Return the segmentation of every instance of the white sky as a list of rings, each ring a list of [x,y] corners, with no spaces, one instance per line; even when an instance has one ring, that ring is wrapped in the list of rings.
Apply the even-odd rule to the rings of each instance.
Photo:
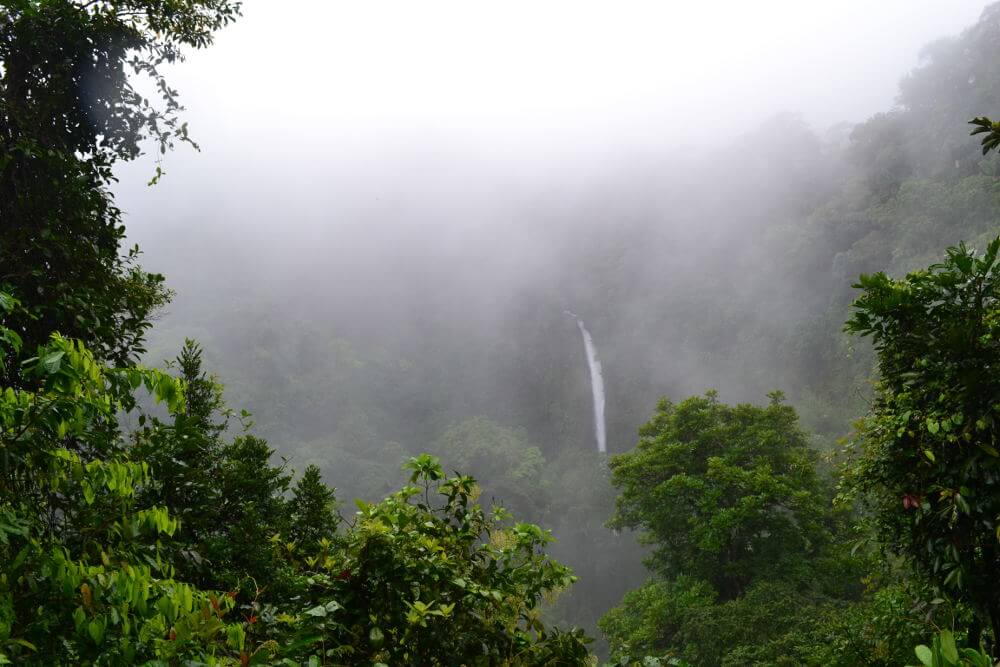
[[[181,228],[191,243],[208,243],[208,230],[262,235],[268,243],[286,243],[291,228],[312,243],[310,233],[334,225],[428,225],[431,219],[471,225],[482,211],[497,211],[532,192],[581,191],[624,168],[634,175],[646,164],[684,164],[684,156],[705,155],[777,112],[798,111],[819,131],[838,121],[858,121],[892,106],[900,77],[917,65],[920,47],[975,23],[985,0],[778,0],[695,2],[635,0],[246,0],[244,17],[221,33],[215,46],[194,53],[168,75],[180,91],[193,136],[204,149],[200,154],[181,146],[163,160],[167,175],[157,188],[145,187],[154,167],[152,156],[121,167],[118,191],[133,238],[156,249],[155,235]]]
[[[498,2],[423,0],[247,0],[243,19],[223,32],[214,47],[194,54],[173,76],[190,111],[196,136],[209,147],[220,133],[235,139],[276,136],[334,143],[343,147],[434,133],[469,139],[530,144],[537,139],[645,141],[667,137],[688,141],[697,136],[739,131],[777,111],[800,111],[819,129],[841,120],[859,120],[892,104],[898,78],[916,64],[918,51],[927,41],[956,33],[976,20],[985,0],[780,0],[695,2],[622,0],[505,0]]]

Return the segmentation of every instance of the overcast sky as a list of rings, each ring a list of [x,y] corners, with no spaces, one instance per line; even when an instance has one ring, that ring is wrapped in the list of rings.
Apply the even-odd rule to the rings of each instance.
[[[694,2],[622,0],[505,0],[498,2],[423,0],[246,0],[242,19],[219,34],[216,45],[192,55],[169,75],[186,106],[192,134],[205,150],[199,154],[182,147],[165,158],[165,181],[152,191],[144,186],[154,166],[150,157],[122,170],[121,193],[132,233],[178,221],[240,220],[264,207],[288,212],[285,224],[323,215],[326,206],[336,204],[342,219],[350,218],[350,197],[380,198],[403,189],[426,191],[431,205],[441,205],[451,191],[502,190],[504,177],[540,182],[540,170],[563,173],[608,163],[634,152],[660,159],[680,149],[705,153],[710,145],[749,131],[755,123],[779,111],[798,111],[819,131],[838,121],[858,121],[892,106],[900,77],[917,65],[921,46],[974,24],[985,4],[983,0],[781,0]]]
[[[554,134],[561,138],[616,134],[633,139],[676,135],[679,139],[722,123],[741,127],[777,111],[800,111],[819,128],[841,120],[859,120],[892,104],[899,76],[916,65],[919,48],[931,40],[956,33],[976,20],[984,5],[984,0],[783,0],[691,2],[674,1],[506,0],[502,2],[387,0],[248,0],[242,20],[221,33],[215,46],[190,58],[174,77],[208,147],[220,131],[246,137],[269,130],[305,137],[367,140],[428,132],[530,142]]]

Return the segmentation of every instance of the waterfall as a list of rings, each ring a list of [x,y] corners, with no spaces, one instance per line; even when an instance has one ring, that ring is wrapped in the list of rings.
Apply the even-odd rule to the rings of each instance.
[[[605,399],[604,383],[601,363],[592,337],[579,316],[567,310],[566,314],[576,319],[579,328],[584,342],[590,374],[593,399],[594,421],[594,433],[599,453],[606,453]]]

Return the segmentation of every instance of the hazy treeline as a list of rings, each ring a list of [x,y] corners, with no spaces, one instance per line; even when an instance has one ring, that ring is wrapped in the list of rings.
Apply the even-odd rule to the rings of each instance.
[[[926,664],[985,666],[1000,641],[1000,596],[996,591],[996,382],[1000,240],[997,236],[999,123],[976,119],[987,140],[969,136],[969,119],[1000,109],[1000,3],[959,35],[930,44],[900,83],[897,105],[862,122],[817,129],[792,112],[743,130],[699,125],[703,150],[579,150],[532,163],[519,152],[480,152],[431,134],[390,159],[324,167],[324,145],[261,150],[261,164],[233,164],[224,176],[165,186],[161,209],[138,235],[148,255],[124,248],[131,191],[116,198],[116,174],[145,150],[191,142],[180,105],[162,73],[241,15],[233,0],[177,2],[45,0],[0,6],[0,263],[0,492],[0,661],[97,664],[522,664],[594,664],[596,653],[622,664],[897,664],[914,652]],[[606,375],[609,458],[596,452],[589,372],[576,314],[594,337]],[[147,75],[161,97],[152,105],[133,75]],[[309,179],[269,157],[311,164]],[[176,173],[169,161],[155,165],[154,183]]]
[[[897,106],[860,123],[816,131],[794,113],[781,114],[706,154],[609,155],[600,163],[518,179],[508,167],[485,168],[492,178],[470,181],[461,173],[464,157],[442,145],[425,172],[419,151],[398,167],[407,185],[384,191],[353,192],[350,176],[339,175],[333,190],[321,180],[293,187],[299,199],[268,200],[255,209],[253,192],[236,209],[241,215],[192,243],[177,220],[155,239],[152,264],[169,274],[177,296],[153,331],[151,360],[169,357],[186,334],[200,339],[211,367],[227,382],[229,399],[254,413],[259,429],[295,464],[317,463],[342,496],[375,498],[395,487],[402,459],[428,449],[482,477],[489,492],[556,531],[561,552],[582,577],[578,591],[607,587],[606,595],[580,594],[590,623],[641,574],[634,550],[602,529],[613,496],[595,459],[585,355],[568,308],[581,315],[598,344],[606,375],[610,451],[626,451],[660,395],[681,397],[717,387],[723,400],[760,402],[769,389],[784,389],[822,450],[847,431],[866,403],[871,358],[866,343],[849,342],[840,332],[858,274],[885,268],[895,274],[932,262],[943,247],[961,240],[979,244],[996,230],[996,157],[982,155],[965,122],[1000,105],[995,56],[1000,25],[996,7],[989,7],[975,26],[925,47],[920,66],[901,80]],[[462,449],[494,450],[493,460]],[[707,146],[714,128],[702,127]]]

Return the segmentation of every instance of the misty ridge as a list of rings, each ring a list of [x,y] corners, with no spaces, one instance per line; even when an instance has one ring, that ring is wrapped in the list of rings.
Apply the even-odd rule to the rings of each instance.
[[[0,446],[0,664],[163,665],[786,665],[991,667],[1000,655],[1000,476],[997,472],[1000,340],[1000,123],[1000,3],[769,3],[755,7],[572,3],[479,8],[451,2],[361,5],[309,3],[42,0],[0,4],[0,216]]]
[[[562,462],[593,450],[589,374],[569,309],[583,317],[600,351],[607,385],[608,448],[626,452],[660,396],[679,398],[717,388],[724,401],[761,403],[774,388],[786,392],[822,451],[846,432],[869,398],[870,351],[839,333],[859,274],[887,268],[897,274],[932,262],[944,247],[962,240],[981,242],[997,230],[991,200],[951,221],[922,212],[932,181],[992,174],[994,159],[982,160],[964,122],[998,102],[981,64],[962,52],[970,40],[991,43],[990,13],[976,28],[926,47],[917,68],[903,78],[896,105],[861,122],[815,130],[800,114],[785,112],[719,137],[711,125],[694,127],[705,148],[622,149],[592,144],[545,153],[491,150],[488,141],[463,147],[446,132],[402,140],[368,156],[328,145],[264,149],[260,163],[223,163],[217,171],[187,174],[188,156],[170,156],[161,193],[142,192],[142,198],[163,197],[139,232],[149,266],[168,275],[177,295],[153,330],[150,361],[169,358],[186,335],[199,339],[234,403],[253,412],[259,430],[296,464],[317,463],[343,496],[376,499],[400,482],[399,464],[413,454],[428,450],[448,461],[447,434],[464,420],[486,418],[494,429],[521,430],[524,443],[543,454],[547,471],[531,479],[544,498],[532,498],[496,479],[489,453],[449,465],[472,472],[519,513],[553,528],[559,541],[553,550],[583,575],[583,591],[605,565],[629,587],[639,575],[636,554],[597,558],[594,543],[576,543],[557,517],[568,507],[596,505],[586,541],[611,512],[607,499],[553,498],[575,467]],[[902,186],[895,211],[884,211],[879,197]],[[284,173],[282,166],[303,159],[310,168]],[[168,192],[172,186],[185,189],[180,201]]]
[[[486,417],[494,428],[522,430],[525,445],[539,449],[549,467],[541,501],[497,482],[498,499],[555,530],[557,555],[598,577],[598,561],[631,586],[639,566],[635,553],[597,559],[595,547],[574,543],[555,517],[569,506],[608,502],[551,498],[569,466],[558,461],[593,450],[587,361],[566,308],[579,314],[595,336],[606,375],[609,450],[626,452],[660,396],[682,397],[717,388],[725,401],[761,403],[773,388],[785,391],[822,449],[846,433],[870,396],[867,347],[856,350],[840,332],[857,274],[888,268],[898,274],[934,261],[942,248],[960,240],[981,241],[997,230],[991,206],[947,225],[935,219],[931,234],[893,233],[916,224],[911,214],[872,210],[884,187],[924,188],[923,179],[974,175],[993,168],[963,126],[970,117],[996,106],[996,95],[971,61],[965,78],[950,71],[965,43],[954,37],[925,48],[917,69],[903,79],[896,106],[857,124],[842,123],[817,131],[798,113],[779,113],[720,141],[710,126],[693,128],[704,135],[704,150],[617,150],[601,146],[540,156],[527,148],[522,156],[458,145],[444,132],[383,147],[385,158],[348,153],[354,164],[337,158],[337,144],[299,148],[311,169],[284,173],[280,166],[299,159],[288,145],[259,163],[224,163],[222,171],[186,178],[187,156],[171,156],[162,193],[141,193],[164,198],[140,231],[149,266],[168,275],[177,295],[153,329],[151,362],[170,357],[185,335],[199,339],[234,403],[253,412],[259,430],[297,464],[317,463],[345,498],[377,499],[402,480],[397,467],[412,454],[428,450],[449,460],[441,439],[463,420]],[[490,454],[484,452],[471,468],[462,458],[450,465],[474,473],[493,491]],[[590,519],[596,532],[611,510],[603,504]],[[184,187],[183,200],[170,196],[170,187]],[[960,77],[961,95],[951,91]]]
[[[375,437],[419,448],[461,416],[488,415],[505,424],[538,427],[538,440],[583,440],[588,380],[567,308],[583,316],[607,361],[612,452],[631,448],[635,430],[661,395],[682,396],[717,387],[728,401],[757,401],[770,389],[783,388],[800,408],[827,384],[828,364],[849,363],[829,339],[820,355],[810,339],[815,329],[843,318],[857,274],[882,269],[894,253],[907,259],[890,266],[897,274],[931,261],[943,246],[989,234],[987,219],[961,221],[897,250],[880,238],[873,258],[863,246],[879,231],[872,218],[870,171],[897,171],[887,177],[919,179],[980,170],[976,144],[962,125],[993,98],[969,76],[947,110],[922,108],[929,100],[907,101],[906,84],[926,86],[952,63],[933,60],[947,40],[923,51],[921,64],[906,80],[896,108],[863,122],[816,131],[797,113],[781,113],[718,144],[709,125],[703,153],[591,151],[586,157],[526,154],[521,161],[451,144],[448,137],[411,139],[381,158],[349,154],[357,163],[345,164],[335,144],[311,147],[307,172],[283,171],[295,149],[286,147],[274,159],[268,147],[254,163],[227,163],[209,173],[196,164],[208,156],[170,156],[161,192],[142,190],[141,197],[157,200],[151,211],[133,210],[136,223],[149,266],[167,274],[178,295],[157,321],[150,361],[168,358],[185,335],[205,343],[206,353],[264,429],[279,428],[273,402],[244,387],[245,381],[270,383],[269,364],[318,373],[317,361],[346,374],[359,365],[377,366],[361,375],[400,386],[400,392],[362,400],[378,411],[399,411],[401,401],[419,403],[405,430]],[[295,438],[336,432],[337,406],[361,392],[356,376],[315,401],[318,422],[298,416]],[[814,415],[808,427],[833,437],[844,432],[850,418]],[[865,380],[859,376],[848,405],[853,415],[863,399]],[[865,152],[880,132],[900,134],[894,143]],[[932,147],[919,134],[926,122],[941,128]],[[170,188],[184,188],[184,198],[175,198]],[[963,157],[957,168],[947,151]]]

